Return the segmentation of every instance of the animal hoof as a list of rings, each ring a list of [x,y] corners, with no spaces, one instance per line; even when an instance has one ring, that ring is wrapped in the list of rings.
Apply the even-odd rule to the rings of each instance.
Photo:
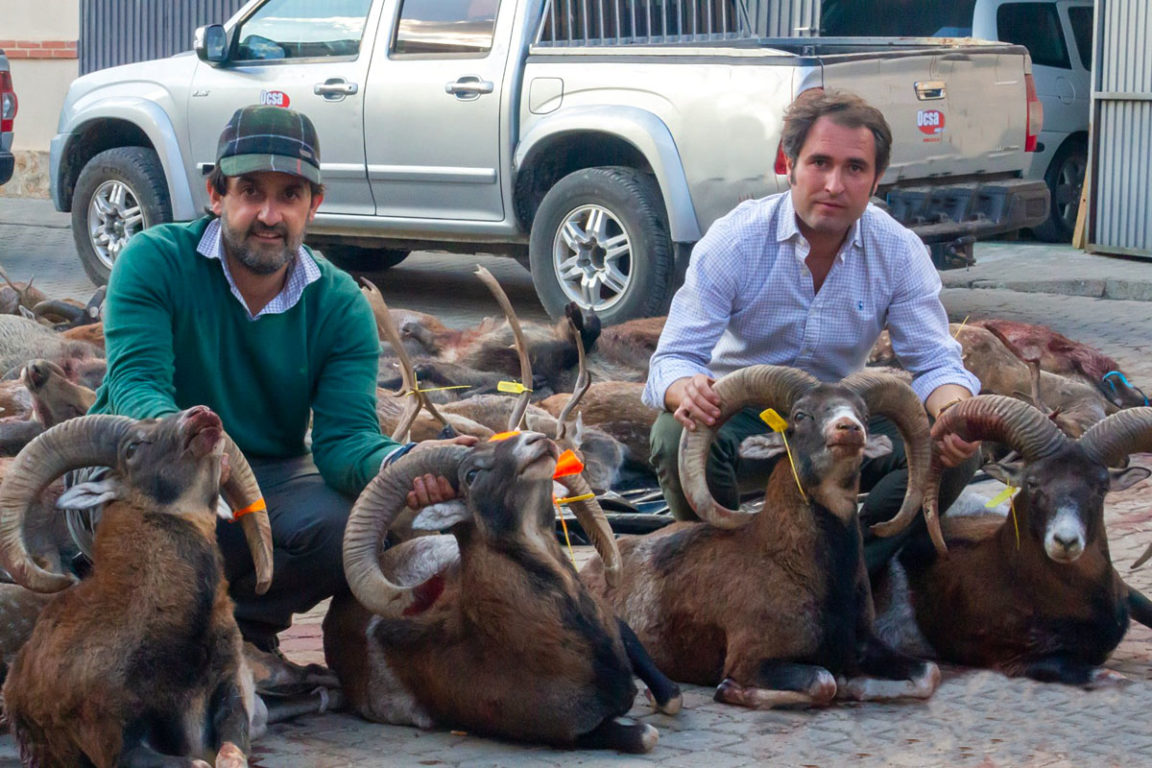
[[[235,744],[226,741],[221,747],[217,755],[215,763],[215,768],[248,768],[248,762],[245,756]]]
[[[662,705],[656,701],[655,697],[650,689],[645,689],[644,694],[655,711],[668,715],[677,715],[681,710],[683,702],[683,695],[678,693],[670,698]]]
[[[1089,689],[1095,689],[1113,687],[1121,687],[1129,685],[1132,681],[1127,677],[1121,673],[1111,670],[1103,668],[1097,668],[1092,674],[1086,687]]]
[[[644,729],[641,738],[642,751],[646,753],[652,750],[658,742],[659,737],[659,733],[656,728],[648,724],[644,724]]]

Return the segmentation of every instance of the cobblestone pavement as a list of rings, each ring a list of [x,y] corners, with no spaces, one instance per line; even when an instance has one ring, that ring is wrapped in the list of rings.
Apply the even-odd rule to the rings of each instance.
[[[687,687],[684,711],[676,717],[649,714],[645,703],[638,704],[633,714],[661,729],[660,743],[648,756],[625,756],[602,752],[568,751],[499,742],[469,735],[376,725],[342,713],[308,717],[275,726],[254,746],[253,766],[284,768],[404,765],[451,766],[639,766],[655,764],[725,768],[748,765],[797,766],[968,766],[982,768],[1014,766],[1152,766],[1152,736],[1145,713],[1152,710],[1152,631],[1136,625],[1106,665],[1130,677],[1129,685],[1091,692],[1003,677],[992,672],[945,668],[943,685],[929,702],[843,705],[812,711],[750,712],[712,702],[710,689]],[[946,288],[943,298],[953,321],[995,316],[1041,323],[1114,356],[1138,385],[1152,386],[1152,360],[1149,356],[1152,302],[1117,299],[1118,291],[1069,296],[970,286],[1019,284],[1032,271],[1038,281],[1059,268],[1054,258],[1045,272],[1043,259],[1024,268],[1001,265],[993,277],[946,273]],[[1152,592],[1152,565],[1130,573],[1127,567],[1152,539],[1152,484],[1146,483],[1108,498],[1106,517],[1114,561],[1134,586]],[[404,302],[429,281],[424,269],[434,269],[447,297],[476,294],[482,298],[458,322],[472,322],[472,313],[493,314],[468,275],[452,268],[451,257],[420,254],[389,274],[383,286],[390,301]],[[52,239],[71,249],[68,230],[12,226],[0,221],[0,261],[18,280],[43,269],[42,249]],[[299,617],[284,637],[285,653],[299,662],[323,661],[320,630],[325,605]],[[508,260],[490,259],[528,316],[541,316],[525,272]],[[82,295],[92,286],[73,272],[65,275],[47,273],[37,281]],[[1128,283],[1152,282],[1152,264],[1145,279],[1138,264],[1119,267]],[[9,736],[0,737],[0,766],[16,765],[16,754]],[[1127,295],[1144,297],[1143,289],[1127,288]],[[1152,467],[1152,455],[1136,461]],[[1106,260],[1097,268],[1109,275]]]

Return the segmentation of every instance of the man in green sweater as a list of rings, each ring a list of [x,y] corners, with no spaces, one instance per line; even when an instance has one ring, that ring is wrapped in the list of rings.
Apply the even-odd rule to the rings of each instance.
[[[213,215],[189,223],[155,226],[134,237],[114,264],[104,307],[108,371],[92,411],[150,419],[201,403],[212,408],[252,465],[267,501],[274,542],[274,581],[266,595],[256,596],[252,563],[239,527],[220,520],[217,531],[238,622],[245,638],[267,651],[277,648],[276,634],[290,625],[292,613],[305,611],[345,586],[341,557],[343,532],[353,500],[383,465],[415,447],[400,445],[380,433],[375,409],[379,342],[371,309],[351,278],[302,244],[305,230],[323,199],[317,133],[308,117],[287,109],[257,106],[236,111],[219,140],[216,166],[207,182]],[[446,479],[426,476],[415,481],[408,502],[417,508],[455,495]],[[311,417],[311,451],[305,441]]]

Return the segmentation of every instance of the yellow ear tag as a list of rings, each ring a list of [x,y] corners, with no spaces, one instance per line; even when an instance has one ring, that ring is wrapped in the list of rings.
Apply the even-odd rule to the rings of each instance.
[[[557,459],[556,467],[554,473],[554,479],[579,474],[584,470],[584,465],[572,450],[565,450]]]
[[[520,430],[515,430],[513,431],[500,432],[492,435],[488,440],[488,442],[497,442],[505,440],[520,434]]]
[[[773,408],[768,408],[759,414],[760,418],[775,432],[782,432],[786,430],[788,425],[786,420],[782,417]]]
[[[991,499],[985,504],[985,508],[992,509],[1012,497],[1018,489],[1012,486],[1007,486],[1004,490]]]
[[[526,387],[522,383],[511,381],[499,381],[497,387],[498,392],[512,394],[521,394],[525,392],[531,392],[532,390]]]
[[[773,431],[779,433],[784,443],[794,478],[801,496],[807,502],[807,498],[799,479],[794,460],[785,433],[788,425],[786,420],[782,417],[772,407],[760,412],[759,416]]]
[[[1010,500],[1010,511],[1014,526],[1017,550],[1020,548],[1020,538],[1018,522],[1014,507],[1014,495],[1019,489],[1010,485],[1001,492],[987,502],[984,507],[991,509],[995,507],[1006,500]]]

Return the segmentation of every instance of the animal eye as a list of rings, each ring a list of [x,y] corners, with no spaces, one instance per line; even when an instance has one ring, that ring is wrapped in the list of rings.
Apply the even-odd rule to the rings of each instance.
[[[471,484],[479,473],[479,469],[474,468],[467,471],[465,475],[464,479],[466,483]]]
[[[125,451],[125,458],[130,460],[134,456],[140,444],[139,442],[131,442],[126,446]]]
[[[804,420],[803,419],[811,418],[808,413],[802,411],[798,411],[793,414],[793,422]]]

